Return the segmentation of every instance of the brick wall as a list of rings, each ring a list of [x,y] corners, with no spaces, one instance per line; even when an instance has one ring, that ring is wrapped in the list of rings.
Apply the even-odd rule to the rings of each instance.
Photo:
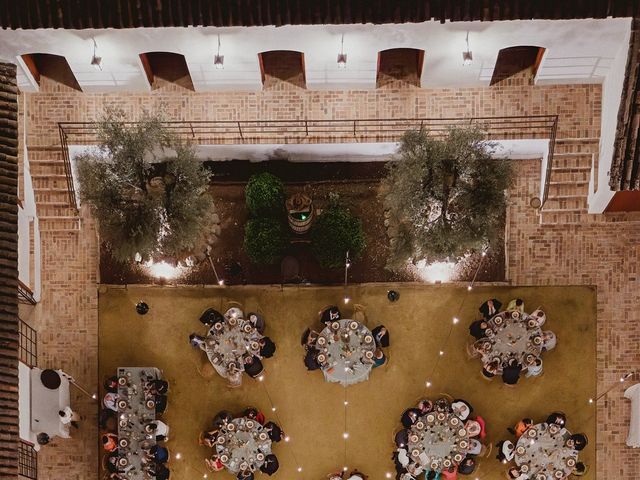
[[[311,91],[288,86],[257,92],[193,93],[174,86],[167,86],[150,93],[112,94],[80,94],[45,81],[41,93],[27,94],[28,146],[58,146],[57,121],[94,121],[106,105],[121,107],[135,120],[143,109],[162,106],[169,119],[194,120],[393,118],[398,117],[446,117],[559,114],[559,139],[579,139],[567,143],[564,151],[590,151],[599,135],[601,99],[601,86],[594,85],[528,86],[516,81],[489,88],[439,89],[393,88],[365,91]],[[601,393],[624,372],[640,368],[640,356],[637,352],[637,325],[640,320],[640,285],[637,270],[640,239],[637,218],[624,216],[593,216],[583,224],[540,225],[534,211],[527,206],[530,196],[540,189],[539,161],[519,161],[517,183],[512,190],[508,224],[508,253],[509,277],[515,284],[548,285],[579,284],[596,285],[598,289],[598,388]],[[59,362],[81,372],[81,379],[94,386],[97,361],[97,245],[93,223],[84,211],[84,228],[78,233],[48,232],[43,235],[43,301],[41,305],[42,355],[47,362]],[[598,406],[597,478],[630,480],[640,478],[640,458],[624,446],[629,410],[619,388],[612,391]],[[93,428],[86,428],[80,441],[56,445],[56,452],[43,459],[41,478],[53,478],[84,479],[96,476],[96,444],[91,442]],[[90,417],[91,405],[85,402],[82,412]]]

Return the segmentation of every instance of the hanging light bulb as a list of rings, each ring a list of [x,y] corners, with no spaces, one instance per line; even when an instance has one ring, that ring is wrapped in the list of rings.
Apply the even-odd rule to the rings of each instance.
[[[462,52],[463,60],[463,65],[465,66],[469,66],[471,65],[473,61],[473,57],[472,53],[469,48],[469,32],[467,32],[466,39],[466,51]]]
[[[347,55],[344,51],[344,33],[341,38],[341,47],[337,57],[337,62],[338,68],[342,69],[346,69],[347,59]]]
[[[97,55],[97,44],[94,37],[93,39],[92,37],[93,43],[93,53],[92,58],[90,64],[97,70],[101,71],[102,69],[102,57],[98,56]]]
[[[220,55],[220,48],[221,44],[220,39],[220,35],[218,35],[218,47],[217,52],[214,56],[214,64],[217,70],[218,69],[223,69],[224,67],[224,55]]]

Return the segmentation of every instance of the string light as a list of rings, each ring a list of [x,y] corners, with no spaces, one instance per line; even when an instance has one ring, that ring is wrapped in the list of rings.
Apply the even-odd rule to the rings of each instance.
[[[343,470],[345,473],[348,469],[348,468],[345,464],[345,466],[343,466]]]
[[[285,442],[289,442],[290,441],[290,437],[289,436],[285,436],[284,440]]]
[[[343,438],[346,439],[349,437],[349,433],[348,432],[344,432],[343,434]]]
[[[181,453],[176,453],[175,458],[178,460],[180,460],[182,456],[181,457]]]
[[[471,291],[473,287],[471,286],[473,285],[468,285],[467,290],[470,291]]]
[[[392,474],[390,472],[386,472],[385,477],[388,478],[392,478]]]
[[[457,317],[453,317],[453,324],[458,324],[459,322],[459,318]]]
[[[302,467],[298,467],[297,470],[298,472],[302,472]]]
[[[264,375],[260,375],[258,378],[258,379],[261,383],[264,379]]]
[[[348,296],[345,296],[344,299],[344,303],[347,304],[349,303],[350,299]]]
[[[95,394],[92,394],[91,398],[95,400],[97,399],[97,394],[93,393]]]
[[[443,356],[444,355],[444,351],[440,350],[439,353],[440,356]]]
[[[274,412],[276,411],[276,407],[274,405],[272,408],[273,413]]]
[[[429,388],[431,387],[432,383],[429,381],[426,382],[426,387]]]

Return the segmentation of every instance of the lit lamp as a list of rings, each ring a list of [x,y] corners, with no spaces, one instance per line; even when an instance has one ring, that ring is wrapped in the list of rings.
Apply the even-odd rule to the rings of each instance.
[[[471,50],[470,52],[469,43],[469,32],[467,32],[466,39],[466,51],[462,51],[463,61],[463,65],[465,66],[469,66],[472,64],[473,60],[473,56]]]
[[[224,55],[220,55],[220,47],[221,43],[220,40],[220,36],[218,34],[218,47],[217,54],[214,55],[214,64],[217,70],[218,69],[223,69],[224,67]]]
[[[344,51],[344,35],[342,35],[341,40],[341,46],[340,53],[338,53],[337,60],[337,65],[339,69],[344,69],[346,68],[347,60],[347,55]]]
[[[92,58],[90,64],[97,70],[101,71],[102,69],[101,63],[102,61],[102,57],[96,55],[97,48],[97,44],[94,38],[93,41],[93,53]]]

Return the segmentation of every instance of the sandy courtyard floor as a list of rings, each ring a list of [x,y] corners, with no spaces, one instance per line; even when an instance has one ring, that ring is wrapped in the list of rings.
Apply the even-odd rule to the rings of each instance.
[[[298,341],[304,328],[317,324],[317,311],[328,304],[341,304],[344,293],[341,287],[232,287],[228,288],[168,287],[101,287],[99,298],[99,369],[101,377],[113,374],[118,366],[154,366],[162,369],[171,388],[165,420],[171,428],[169,447],[173,456],[179,452],[181,460],[171,459],[172,479],[201,479],[206,472],[204,460],[212,451],[197,444],[198,433],[209,426],[214,414],[223,409],[238,412],[253,404],[275,421],[268,394],[277,408],[277,414],[292,442],[273,445],[281,467],[274,479],[322,480],[326,474],[344,465],[364,471],[373,480],[384,480],[386,472],[392,472],[393,432],[400,426],[399,415],[424,395],[435,399],[441,391],[468,400],[487,422],[489,443],[512,437],[505,430],[525,415],[541,422],[551,411],[560,410],[567,414],[569,431],[587,433],[591,444],[580,454],[580,460],[590,465],[591,471],[584,479],[595,479],[595,409],[588,401],[596,392],[596,293],[591,287],[519,287],[477,286],[469,293],[464,286],[438,286],[407,284],[349,286],[350,303],[342,312],[350,317],[353,302],[364,306],[370,328],[383,323],[390,331],[389,364],[372,372],[369,381],[348,387],[346,464],[344,441],[344,388],[324,381],[321,371],[307,372],[302,362],[303,350]],[[511,298],[524,298],[527,313],[540,306],[548,313],[545,327],[558,335],[558,347],[544,356],[544,374],[536,379],[523,378],[514,389],[503,385],[499,378],[491,382],[482,379],[480,361],[467,359],[468,324],[478,316],[477,307],[490,296],[507,303]],[[260,310],[267,321],[266,334],[278,344],[275,357],[265,360],[266,377],[263,383],[245,377],[243,387],[231,391],[221,377],[204,378],[197,372],[205,354],[188,346],[188,334],[205,332],[197,317],[208,306],[223,310],[229,300],[243,303],[245,311]],[[480,460],[480,467],[470,479],[504,479],[505,468],[491,455]],[[137,315],[134,306],[140,299],[148,303],[151,311],[144,317]],[[401,293],[400,301],[390,304],[385,295],[391,287]],[[234,478],[226,473],[208,474],[208,478]],[[452,317],[458,313],[460,323],[452,327]],[[433,386],[425,390],[427,379]]]

